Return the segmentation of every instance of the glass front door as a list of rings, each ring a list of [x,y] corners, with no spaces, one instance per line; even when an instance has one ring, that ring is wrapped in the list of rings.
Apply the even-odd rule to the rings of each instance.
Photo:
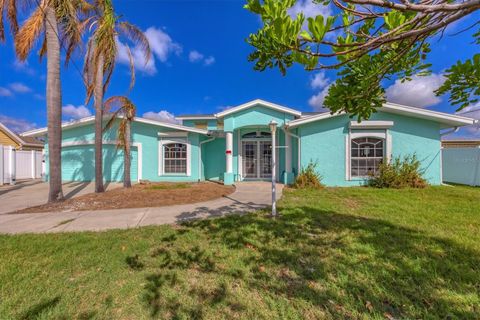
[[[261,179],[270,178],[272,174],[271,165],[272,156],[272,152],[271,141],[266,141],[262,140],[260,141],[242,141],[242,155],[243,177],[247,179]]]

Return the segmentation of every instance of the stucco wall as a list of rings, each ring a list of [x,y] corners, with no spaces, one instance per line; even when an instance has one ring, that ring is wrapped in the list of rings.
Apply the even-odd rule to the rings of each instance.
[[[132,155],[136,157],[132,161],[132,180],[136,180],[137,165],[142,167],[142,179],[153,181],[198,181],[200,177],[198,168],[199,154],[198,150],[200,135],[195,133],[188,133],[188,140],[191,144],[190,165],[190,175],[173,174],[163,175],[159,175],[159,141],[158,132],[164,132],[179,131],[177,130],[137,122],[132,123],[132,142],[141,144],[142,156],[141,164],[137,164],[136,159],[137,155],[136,148],[132,148]],[[62,155],[64,159],[62,165],[62,172],[64,173],[65,179],[72,180],[72,177],[79,177],[74,180],[91,180],[94,175],[91,171],[94,167],[93,157],[95,152],[90,144],[89,146],[64,148]],[[123,170],[117,169],[123,165],[123,158],[121,151],[113,153],[114,148],[104,147],[104,167],[106,171],[104,175],[106,180],[119,181],[119,176],[123,176]],[[81,144],[93,142],[94,138],[94,124],[89,124],[84,126],[62,130],[62,144],[83,143]],[[104,134],[104,141],[114,141],[117,139],[116,126]],[[84,158],[84,162],[80,165],[77,161],[70,161],[75,158],[77,159]],[[45,151],[49,152],[47,146]],[[80,175],[79,170],[83,171]]]
[[[331,186],[348,186],[361,185],[365,183],[364,179],[346,180],[346,145],[345,137],[348,133],[350,118],[344,115],[303,125],[298,130],[302,138],[301,147],[301,167],[307,166],[310,161],[318,162],[318,170],[322,177],[325,184]],[[422,167],[425,171],[424,176],[430,183],[436,185],[441,183],[440,128],[438,123],[379,111],[368,120],[387,120],[394,121],[394,126],[388,130],[392,140],[392,157],[402,156],[415,153],[422,163]]]

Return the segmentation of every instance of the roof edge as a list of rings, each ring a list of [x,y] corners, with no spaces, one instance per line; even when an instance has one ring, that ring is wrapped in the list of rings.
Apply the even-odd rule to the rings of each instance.
[[[425,118],[445,124],[451,127],[457,127],[471,125],[475,124],[478,120],[472,118],[441,112],[425,109],[391,103],[387,102],[377,111],[391,112],[389,113],[405,114]],[[326,112],[319,114],[313,115],[290,121],[285,125],[288,127],[296,127],[305,124],[341,115],[347,113],[343,112],[333,114]]]
[[[149,119],[139,117],[135,117],[133,121],[164,127],[184,131],[202,134],[207,135],[209,131],[202,129],[194,128],[176,124]],[[72,128],[82,126],[88,124],[95,121],[95,116],[91,116],[74,121],[67,122],[62,124],[62,129],[68,128]],[[45,128],[41,128],[28,131],[21,134],[22,136],[31,137],[41,136],[47,133],[47,127],[43,127]],[[121,114],[118,118],[122,118]]]
[[[262,105],[269,108],[287,113],[300,117],[302,113],[300,111],[290,108],[277,104],[273,103],[260,99],[256,99],[246,103],[230,108],[218,113],[217,113],[213,115],[217,118],[221,118],[229,114],[237,112],[251,107],[258,104]]]

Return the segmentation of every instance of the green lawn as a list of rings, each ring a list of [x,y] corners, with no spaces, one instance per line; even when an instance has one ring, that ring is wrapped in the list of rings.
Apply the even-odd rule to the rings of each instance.
[[[0,236],[0,319],[91,319],[193,318],[216,319],[242,318],[247,319],[317,319],[321,318],[374,319],[480,319],[480,188],[456,187],[433,187],[422,190],[381,190],[365,188],[326,189],[318,191],[286,191],[280,206],[282,217],[276,220],[264,217],[265,212],[244,216],[200,221],[177,227],[168,226],[96,233]]]

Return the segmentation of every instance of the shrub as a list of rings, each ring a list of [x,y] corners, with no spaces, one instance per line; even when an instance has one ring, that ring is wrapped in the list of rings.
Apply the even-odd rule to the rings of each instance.
[[[317,166],[317,163],[310,162],[307,166],[302,168],[298,176],[297,176],[293,185],[294,188],[302,189],[311,188],[319,188],[323,187],[321,181],[322,177],[318,174],[316,170]]]
[[[403,158],[397,157],[391,161],[380,164],[377,174],[370,179],[368,184],[373,187],[382,188],[404,188],[408,187],[415,188],[425,188],[428,184],[422,176],[424,171],[420,168],[421,164],[415,154],[404,156]]]

